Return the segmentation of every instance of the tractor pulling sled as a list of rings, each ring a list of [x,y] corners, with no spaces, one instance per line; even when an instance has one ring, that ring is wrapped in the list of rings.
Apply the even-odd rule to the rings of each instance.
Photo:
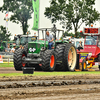
[[[94,65],[98,65],[100,71],[100,28],[95,28],[91,26],[92,27],[86,28],[84,28],[83,33],[85,35],[84,44],[84,49],[77,50],[77,67],[79,67],[79,69],[83,71],[89,70],[92,71],[90,70],[93,66]]]
[[[77,59],[77,52],[75,47],[72,43],[68,43],[68,41],[60,40],[60,36],[65,32],[62,30],[57,29],[55,25],[54,26],[53,28],[46,28],[38,29],[38,39],[36,41],[28,42],[28,46],[26,51],[26,47],[25,49],[19,49],[15,51],[14,56],[14,66],[16,70],[22,70],[23,67],[35,67],[36,70],[51,71],[59,70],[60,71],[74,71],[76,69]],[[53,33],[54,41],[53,46],[52,44],[52,48],[50,51],[48,48],[49,44],[48,46],[48,41],[46,41],[46,31],[52,32]],[[41,34],[43,38],[41,39],[39,39],[40,34]]]

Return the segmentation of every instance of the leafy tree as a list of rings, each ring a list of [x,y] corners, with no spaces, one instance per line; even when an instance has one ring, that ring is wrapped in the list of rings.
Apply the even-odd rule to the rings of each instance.
[[[8,32],[10,34],[6,34],[6,27],[0,26],[0,40],[5,41],[11,40],[10,39],[11,34],[12,33]]]
[[[66,33],[65,31],[64,36],[70,36],[74,37],[75,35],[75,34],[67,32]]]
[[[99,19],[100,19],[100,13],[98,11],[97,12],[95,8],[93,8],[93,5],[95,5],[95,0],[51,0],[50,3],[50,7],[46,7],[45,11],[44,15],[45,13],[45,16],[52,20],[52,23],[59,21],[62,22],[59,24],[62,24],[64,29],[65,27],[67,31],[73,30],[72,29],[74,26],[74,31],[76,36],[77,36],[77,32],[81,25],[84,23],[87,25],[91,25],[89,24],[93,23]]]
[[[79,38],[79,37],[82,38],[82,37],[85,38],[84,34],[82,33],[84,32],[77,32],[77,37],[76,36],[76,35],[71,32],[72,33],[66,32],[65,31],[64,36],[73,36],[71,37]]]
[[[0,10],[3,11],[7,11],[8,8],[9,12],[12,12],[13,13],[10,18],[10,22],[11,21],[18,24],[20,21],[23,32],[24,36],[25,35],[27,31],[29,26],[28,23],[28,19],[31,19],[31,14],[33,13],[32,0],[3,0],[4,3],[2,7],[0,7]]]

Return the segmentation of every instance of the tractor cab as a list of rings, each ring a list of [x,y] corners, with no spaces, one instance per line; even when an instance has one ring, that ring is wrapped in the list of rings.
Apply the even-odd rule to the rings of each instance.
[[[100,50],[99,46],[100,48],[99,42],[100,44],[99,36],[100,38],[100,28],[95,28],[91,27],[89,28],[84,28],[84,33],[85,37],[84,42],[84,49],[79,51],[82,52],[80,51],[85,52],[91,52],[93,57],[96,57],[94,56],[98,55],[99,52],[97,51]]]
[[[27,44],[29,42],[36,41],[37,40],[37,36],[24,35],[15,35],[14,40],[16,44],[17,47],[19,47],[19,45],[23,45],[22,46]]]

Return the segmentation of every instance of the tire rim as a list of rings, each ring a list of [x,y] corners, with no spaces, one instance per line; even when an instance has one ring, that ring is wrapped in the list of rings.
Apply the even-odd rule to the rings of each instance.
[[[70,67],[72,63],[72,59],[73,55],[71,50],[70,48],[68,55],[68,61]]]
[[[55,59],[53,54],[50,59],[50,67],[53,68],[54,66]]]
[[[68,54],[68,63],[70,67],[71,71],[72,70],[75,68],[76,62],[76,58],[77,54],[76,53],[76,49],[72,46],[69,51]]]
[[[22,65],[24,68],[26,64],[24,63],[22,63]],[[25,57],[25,53],[24,55],[23,53],[22,58]]]

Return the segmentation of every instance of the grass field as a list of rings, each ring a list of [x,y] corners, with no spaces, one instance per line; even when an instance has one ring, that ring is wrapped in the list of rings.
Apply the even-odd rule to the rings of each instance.
[[[90,71],[85,71],[83,72],[34,72],[34,74],[23,74],[23,72],[21,73],[13,73],[5,74],[7,73],[1,74],[0,73],[0,77],[7,76],[7,77],[10,76],[8,77],[13,76],[30,76],[28,75],[35,76],[58,76],[71,75],[87,75],[85,74],[92,75],[90,74],[100,75],[100,72],[98,71],[88,72]]]
[[[0,63],[0,67],[14,67],[13,63],[9,63],[9,66],[8,63]]]
[[[98,74],[96,75],[100,74],[100,72],[99,71],[95,71],[91,72],[87,71],[83,72],[84,71],[80,72],[34,72],[34,74],[23,74],[23,72],[21,73],[11,73],[7,74],[7,73],[0,74],[0,77],[7,76],[25,76],[29,75],[36,76],[57,76],[70,75],[81,75],[85,74],[83,75],[88,74]],[[10,62],[9,66],[7,63],[0,63],[0,67],[14,67],[13,63],[11,64]],[[96,67],[98,66],[93,66]]]
[[[0,67],[14,67],[13,63],[9,63],[9,66],[8,63],[0,63]],[[92,66],[95,67],[99,67],[97,66]]]

